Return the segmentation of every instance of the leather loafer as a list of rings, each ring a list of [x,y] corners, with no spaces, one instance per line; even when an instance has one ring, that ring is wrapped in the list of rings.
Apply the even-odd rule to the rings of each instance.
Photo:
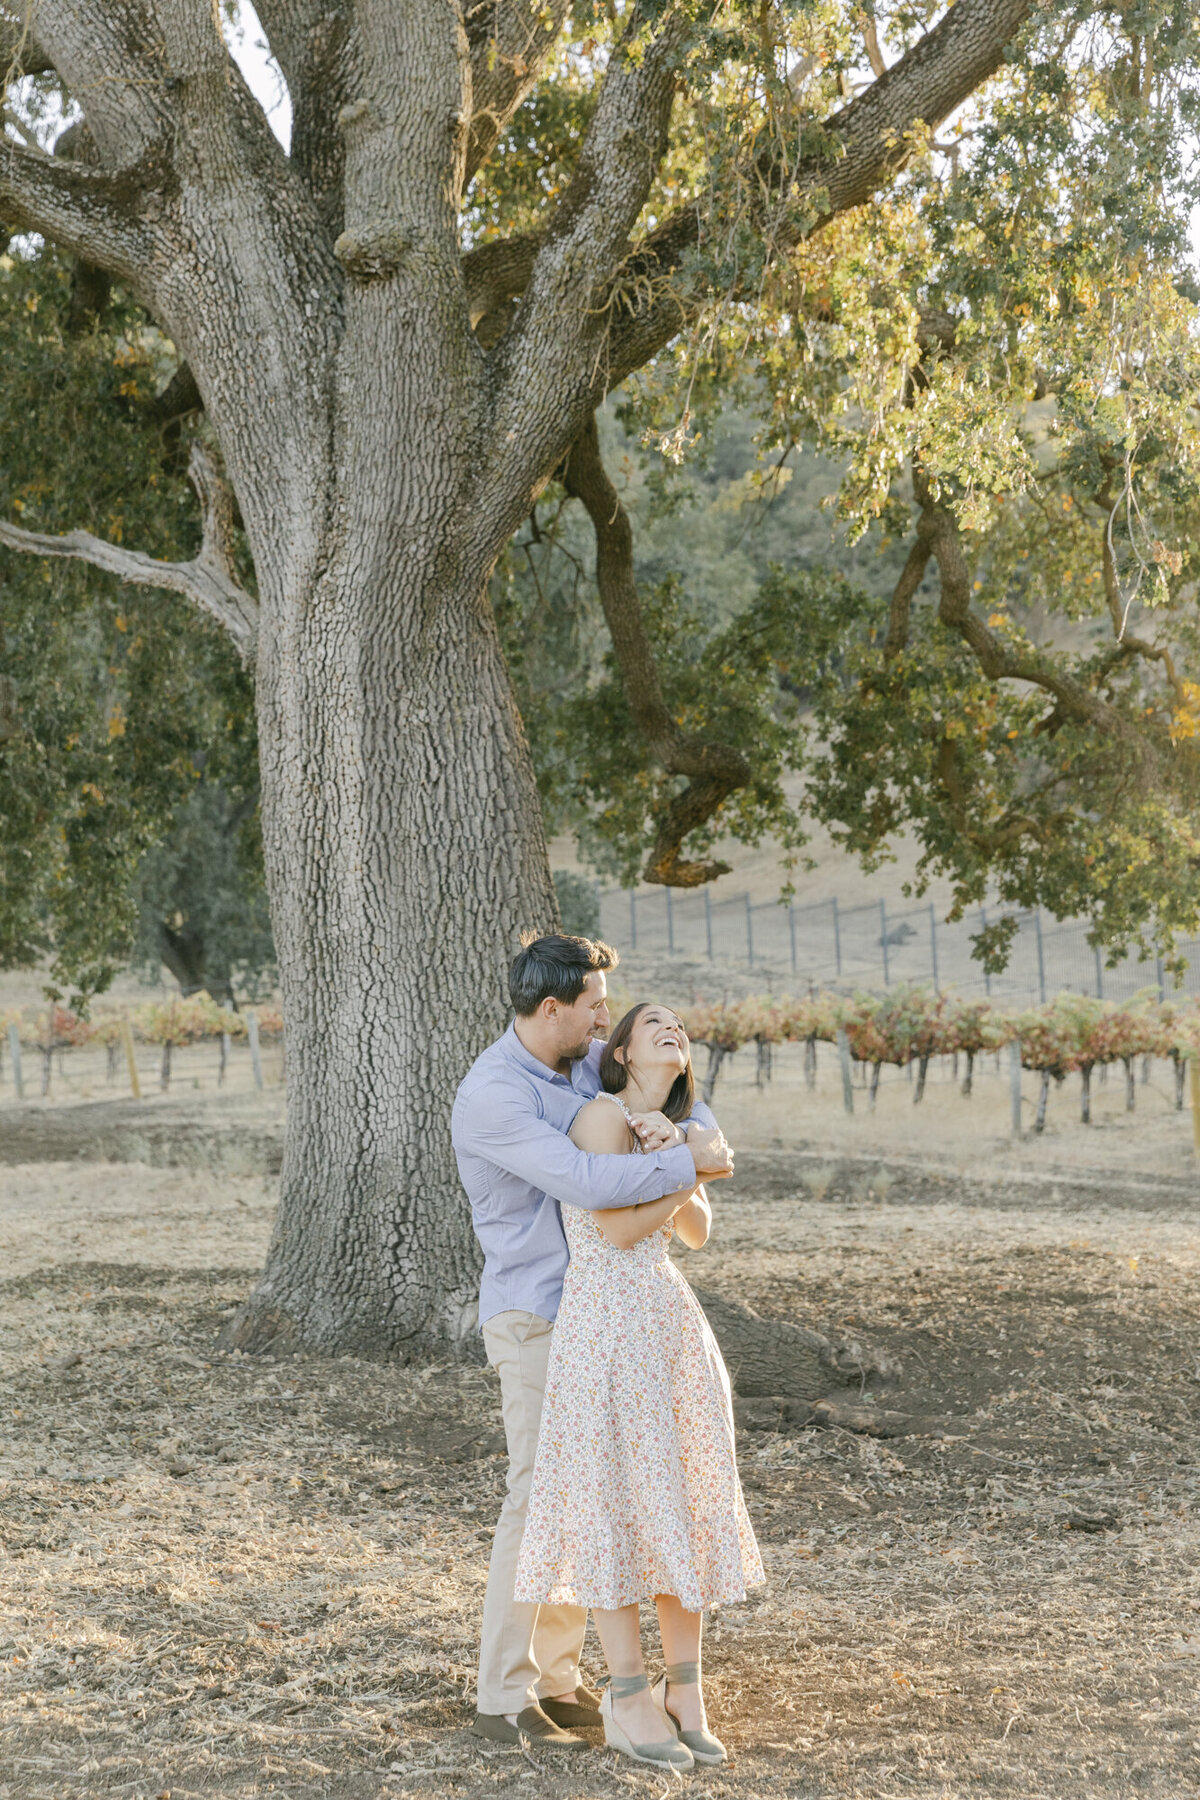
[[[518,1714],[516,1725],[510,1724],[506,1716],[478,1714],[470,1728],[473,1734],[496,1743],[518,1746],[525,1744],[532,1749],[584,1750],[590,1747],[585,1739],[574,1736],[549,1717],[538,1705],[528,1705]]]
[[[539,1701],[542,1711],[557,1725],[566,1729],[577,1729],[600,1728],[602,1723],[599,1707],[600,1697],[581,1683],[577,1686],[575,1702],[543,1697]]]

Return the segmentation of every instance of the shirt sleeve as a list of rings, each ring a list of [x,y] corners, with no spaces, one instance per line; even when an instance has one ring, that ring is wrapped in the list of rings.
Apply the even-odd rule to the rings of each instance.
[[[484,1158],[564,1204],[587,1210],[604,1210],[652,1200],[694,1186],[697,1172],[690,1152],[685,1145],[647,1155],[593,1154],[580,1151],[566,1134],[544,1121],[519,1090],[494,1091],[461,1101],[455,1109],[455,1145],[458,1150]]]
[[[693,1104],[687,1123],[695,1123],[706,1129],[717,1129],[717,1121],[711,1109],[702,1101],[696,1100]]]

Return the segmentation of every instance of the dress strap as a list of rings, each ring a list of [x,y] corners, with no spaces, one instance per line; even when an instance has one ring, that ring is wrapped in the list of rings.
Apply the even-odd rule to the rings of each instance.
[[[602,1091],[597,1097],[611,1101],[621,1110],[634,1138],[635,1148],[640,1151],[642,1147],[636,1129],[633,1116],[627,1105],[618,1094]]]

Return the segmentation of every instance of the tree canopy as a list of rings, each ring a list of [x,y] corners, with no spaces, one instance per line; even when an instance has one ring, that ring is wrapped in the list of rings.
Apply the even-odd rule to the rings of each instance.
[[[902,124],[903,94],[962,4],[932,30],[936,8],[809,5],[667,19],[677,77],[670,134],[641,210],[641,241],[606,300],[626,478],[615,487],[586,431],[512,541],[492,586],[546,805],[608,872],[690,883],[716,876],[715,840],[774,835],[801,854],[809,815],[871,863],[902,828],[917,836],[923,873],[950,875],[959,907],[985,895],[1093,919],[1100,942],[1170,942],[1200,925],[1196,623],[1198,350],[1190,216],[1197,100],[1197,25],[1185,5],[1014,8],[990,27],[1020,32],[984,90],[965,80],[942,138],[924,121]],[[100,986],[133,940],[134,897],[144,895],[140,953],[182,956],[189,925],[167,889],[185,866],[213,870],[215,846],[238,842],[205,910],[215,972],[269,957],[255,846],[255,749],[247,673],[194,609],[114,584],[80,562],[4,560],[4,959],[12,963],[53,945],[60,980]],[[121,283],[87,313],[89,265],[19,242],[0,279],[6,359],[0,437],[5,513],[43,535],[83,528],[168,558],[195,548],[200,523],[183,472],[177,394],[189,379],[176,347]],[[487,79],[529,89],[500,132],[479,112],[461,226],[468,289],[484,340],[510,330],[555,206],[578,185],[612,56],[653,57],[658,23],[615,8],[544,15],[520,55],[497,49]],[[736,545],[738,604],[716,600],[688,545],[704,474],[732,407],[754,441],[724,506],[743,537],[769,509],[800,526],[784,485],[820,451],[837,475],[837,536],[800,543],[772,527],[773,567]],[[52,120],[71,116],[72,88],[14,15],[6,137],[52,147]],[[859,199],[855,114],[874,106],[897,132]],[[638,547],[621,494],[632,472],[637,529],[679,542],[664,572]],[[324,148],[300,105],[293,154],[318,166]],[[198,841],[146,857],[187,814]],[[788,773],[806,776],[802,808],[784,792]]]

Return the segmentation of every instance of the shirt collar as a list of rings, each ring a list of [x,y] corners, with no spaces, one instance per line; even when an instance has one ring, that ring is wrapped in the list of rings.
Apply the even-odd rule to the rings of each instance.
[[[508,1027],[503,1041],[509,1057],[528,1072],[540,1079],[570,1087],[572,1083],[569,1078],[552,1069],[526,1049],[516,1032],[514,1020]]]

